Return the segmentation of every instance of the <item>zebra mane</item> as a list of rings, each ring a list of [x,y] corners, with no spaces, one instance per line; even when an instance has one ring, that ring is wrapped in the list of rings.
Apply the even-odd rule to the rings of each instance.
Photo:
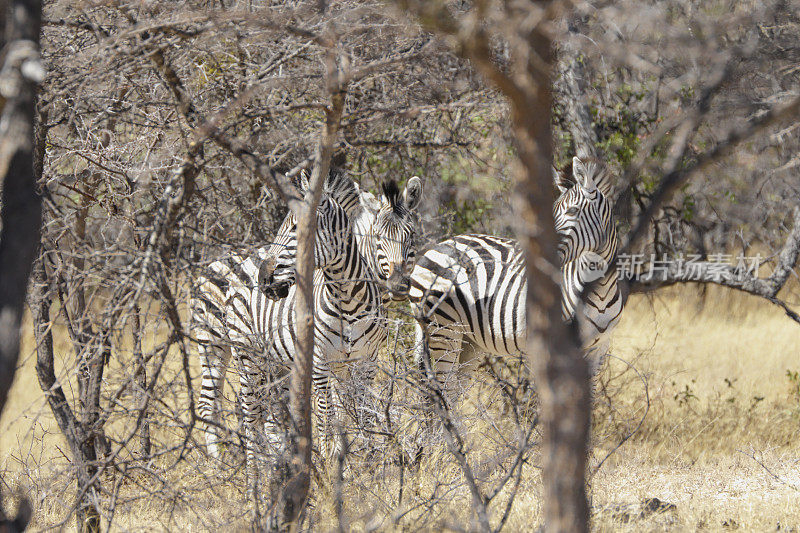
[[[382,191],[396,217],[401,218],[405,217],[405,208],[399,187],[394,179],[382,184]]]
[[[614,181],[612,174],[609,169],[602,160],[592,157],[584,157],[579,160],[580,169],[572,168],[572,177],[573,183],[576,179],[575,174],[578,172],[582,172],[591,177],[595,185],[604,197],[608,200],[613,201]]]
[[[343,169],[331,167],[327,178],[324,185],[324,192],[333,196],[337,196],[341,194],[348,194],[354,192],[354,184],[352,180],[347,177]]]
[[[347,194],[351,194],[357,187],[353,181],[347,177],[346,172],[341,168],[331,166],[327,177],[323,186],[323,192],[332,196]],[[304,192],[308,190],[310,177],[309,173],[307,169],[303,169],[291,178],[291,182],[297,187]]]
[[[348,206],[354,203],[356,204],[360,203],[358,186],[348,177],[343,169],[335,167],[331,167],[323,185],[323,194],[329,196],[342,206]],[[301,192],[307,192],[309,187],[309,175],[306,170],[302,170],[299,174],[292,178],[292,182]]]
[[[338,203],[347,212],[349,217],[354,217],[360,209],[361,205],[359,188],[355,182],[347,175],[343,169],[337,168],[331,168],[328,177],[325,182],[323,192],[328,195]]]

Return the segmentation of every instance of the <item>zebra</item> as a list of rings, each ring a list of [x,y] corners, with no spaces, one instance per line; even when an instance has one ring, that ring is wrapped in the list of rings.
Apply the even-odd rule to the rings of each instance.
[[[207,452],[213,457],[218,457],[221,426],[219,420],[220,407],[219,403],[231,350],[230,327],[238,332],[239,340],[252,345],[254,340],[274,334],[265,330],[269,323],[263,319],[267,313],[288,309],[285,302],[270,303],[268,299],[288,298],[296,251],[295,217],[290,213],[281,226],[273,244],[257,250],[255,257],[245,257],[235,254],[226,259],[210,263],[207,276],[199,276],[192,299],[192,320],[194,337],[197,341],[203,379],[198,411],[201,418],[209,423],[206,433]],[[360,327],[367,336],[377,339],[385,337],[384,325],[380,322],[381,309],[375,305],[375,284],[366,281],[378,281],[378,287],[386,289],[381,295],[398,299],[406,297],[409,285],[408,276],[414,263],[414,243],[415,231],[412,219],[422,193],[421,180],[415,176],[410,178],[402,195],[394,182],[385,183],[383,196],[378,201],[371,193],[358,191],[357,185],[342,175],[333,172],[325,184],[325,198],[334,199],[352,223],[359,256],[367,263],[360,279],[353,278],[358,296],[350,301],[349,320],[361,311]],[[279,329],[276,336],[281,343],[279,353],[284,359],[293,353],[293,338],[285,338]],[[359,297],[377,312],[369,327],[362,328],[371,321],[358,307]],[[319,270],[315,276],[315,297],[322,294],[323,278]],[[347,331],[348,339],[353,337],[352,324],[339,321],[338,332]],[[301,180],[300,189],[307,188],[307,181]],[[283,262],[283,274],[275,266]],[[320,367],[321,376],[326,369],[324,365]],[[317,329],[326,322],[317,322]]]
[[[387,335],[383,298],[377,279],[386,281],[393,297],[398,297],[411,285],[403,273],[412,271],[406,262],[414,258],[414,253],[406,248],[413,242],[413,225],[405,221],[419,202],[419,178],[410,180],[402,196],[395,184],[384,187],[384,204],[371,225],[372,231],[363,235],[360,230],[365,224],[355,224],[336,198],[358,196],[358,192],[351,180],[342,176],[328,182],[318,210],[317,237],[314,251],[317,268],[314,275],[315,333],[312,376],[316,410],[323,424],[322,451],[324,457],[331,411],[337,412],[336,391],[331,389],[331,379],[359,362],[366,363],[368,384],[379,346],[386,341]],[[246,436],[246,451],[249,479],[256,477],[255,454],[256,422],[263,420],[267,445],[273,453],[279,453],[282,440],[274,429],[286,422],[286,415],[279,403],[263,401],[264,380],[284,379],[295,353],[295,261],[287,246],[287,252],[278,254],[270,286],[287,286],[285,298],[269,299],[270,290],[233,283],[228,292],[228,326],[232,349],[240,366],[242,407]],[[359,235],[374,243],[364,248],[377,251],[374,255],[364,255],[359,246]],[[385,233],[406,245],[383,246]],[[272,384],[271,390],[285,391],[285,379],[283,386]],[[265,405],[278,409],[265,413]]]
[[[387,290],[386,294],[390,299],[398,301],[407,300],[410,284],[410,274],[415,263],[416,235],[414,212],[419,204],[422,192],[421,179],[414,175],[408,181],[402,194],[395,180],[384,183],[381,188],[383,193],[379,202],[371,193],[361,192],[355,196],[351,195],[338,199],[354,222],[354,231],[359,252],[367,262],[374,281],[378,281]],[[290,229],[294,224],[294,220],[290,214],[287,227],[282,226],[276,239],[285,240],[272,248],[275,258],[268,268],[261,271],[260,285],[269,298],[275,300],[284,298],[293,281],[293,269],[296,257],[296,236]],[[275,275],[275,266],[279,262],[285,267],[283,275]],[[357,193],[359,188],[354,184]]]
[[[257,287],[267,267],[274,263],[272,249],[294,245],[283,237],[293,229],[293,219],[287,216],[279,229],[274,244],[256,249],[253,258],[234,253],[223,259],[213,261],[197,275],[190,298],[191,332],[196,345],[201,368],[202,382],[197,407],[198,417],[208,425],[205,431],[206,448],[209,455],[216,458],[220,457],[219,444],[223,431],[220,399],[224,389],[225,377],[231,356],[230,341],[227,328],[228,292],[235,278],[237,286]]]
[[[413,316],[418,317],[415,329],[415,363],[423,370],[429,361],[433,375],[446,390],[452,386],[458,364],[472,362],[477,349],[497,356],[522,355],[526,349],[526,308],[527,280],[524,256],[517,242],[511,239],[486,235],[459,235],[436,244],[420,257],[411,275],[410,299]],[[584,319],[579,320],[587,358],[597,367],[608,350],[608,333],[618,321],[623,304],[614,263],[617,246],[617,232],[612,218],[611,175],[599,160],[573,158],[573,179],[569,180],[555,173],[555,182],[560,194],[554,205],[555,228],[560,237],[562,312],[564,320],[574,320],[582,295]],[[583,295],[584,287],[593,282],[587,294]]]

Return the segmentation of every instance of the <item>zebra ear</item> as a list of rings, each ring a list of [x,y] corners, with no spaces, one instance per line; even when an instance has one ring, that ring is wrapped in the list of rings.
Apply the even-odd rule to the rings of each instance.
[[[559,171],[555,166],[551,166],[551,168],[554,184],[558,189],[560,194],[564,193],[572,187],[574,183],[567,179],[563,172]]]
[[[422,194],[422,184],[420,178],[416,176],[414,176],[408,180],[403,195],[404,202],[408,210],[414,210],[419,204]]]
[[[597,188],[589,168],[585,165],[581,159],[576,156],[573,159],[573,173],[576,183],[582,188],[589,192],[593,191]]]

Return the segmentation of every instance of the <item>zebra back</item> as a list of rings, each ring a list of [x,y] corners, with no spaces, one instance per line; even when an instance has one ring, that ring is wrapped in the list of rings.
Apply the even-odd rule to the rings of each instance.
[[[486,235],[459,235],[434,246],[421,257],[412,275],[411,310],[419,319],[417,358],[425,357],[423,345],[427,344],[438,375],[447,374],[461,358],[466,344],[499,355],[523,353],[527,344],[526,309],[527,279],[523,254],[515,241]],[[617,233],[612,217],[612,177],[600,161],[574,159],[573,172],[570,178],[556,174],[556,185],[561,193],[554,204],[553,211],[556,230],[560,236],[559,253],[562,260],[562,308],[564,319],[569,320],[578,315],[587,355],[603,356],[608,346],[606,333],[617,321],[622,305],[614,265],[617,246]]]

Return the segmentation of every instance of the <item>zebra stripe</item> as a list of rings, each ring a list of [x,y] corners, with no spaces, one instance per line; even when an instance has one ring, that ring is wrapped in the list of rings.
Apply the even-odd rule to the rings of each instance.
[[[336,351],[350,355],[367,351],[374,359],[374,349],[364,347],[384,340],[386,335],[378,288],[386,285],[391,290],[392,272],[410,272],[408,262],[413,260],[414,227],[410,221],[421,196],[421,183],[417,176],[410,179],[402,196],[395,185],[387,185],[380,202],[367,192],[359,193],[358,187],[342,175],[334,174],[326,181],[325,202],[333,199],[352,222],[356,247],[345,246],[343,265],[328,265],[329,279],[319,270],[315,273],[316,345],[325,348],[326,355]],[[273,244],[257,251],[257,260],[233,255],[228,260],[212,263],[210,270],[214,275],[199,278],[192,304],[192,319],[203,370],[203,384],[198,410],[201,417],[212,422],[206,433],[207,449],[212,456],[219,456],[219,399],[233,339],[241,354],[261,350],[267,345],[271,351],[264,351],[273,363],[291,361],[294,351],[293,288],[288,288],[287,299],[273,303],[265,296],[276,281],[293,279],[296,250],[295,217],[290,214],[283,223]],[[251,404],[257,401],[249,391],[258,386],[260,370],[246,357],[242,356],[240,373],[250,384],[245,391]],[[315,377],[318,389],[327,389],[328,363],[349,359],[339,356],[329,361],[315,359]],[[315,254],[318,266],[325,263],[318,250],[327,237],[318,232]],[[401,278],[394,288],[396,293],[403,291]],[[269,259],[270,265],[265,280],[265,265]],[[319,409],[327,411],[324,398]],[[397,251],[394,242],[404,243]]]
[[[598,368],[607,353],[610,338],[608,333],[617,323],[623,307],[623,299],[617,282],[618,275],[615,263],[618,243],[616,227],[613,218],[613,204],[611,200],[613,188],[612,175],[598,159],[574,157],[573,162],[573,174],[575,185],[561,193],[554,206],[555,228],[560,237],[559,251],[562,261],[562,313],[565,320],[573,319],[579,306],[582,310],[579,325],[586,353],[592,363]],[[585,287],[592,282],[589,292],[584,293]]]
[[[485,235],[460,235],[437,244],[423,254],[412,273],[410,296],[413,315],[417,316],[415,357],[419,365],[423,365],[427,347],[437,378],[446,385],[454,379],[456,364],[469,362],[475,349],[500,356],[524,354],[527,344],[526,311],[527,279],[523,252],[514,240]],[[605,355],[608,347],[608,332],[617,322],[622,306],[614,263],[617,243],[616,230],[612,219],[611,176],[599,161],[574,158],[573,163],[573,180],[556,179],[561,193],[554,205],[555,226],[560,238],[559,252],[562,262],[562,310],[565,320],[572,320],[580,307],[582,316],[579,322],[587,356],[596,362]],[[586,286],[593,282],[588,293],[580,298]]]
[[[190,304],[191,314],[191,332],[196,343],[201,366],[202,382],[197,408],[200,418],[210,422],[206,432],[206,442],[209,453],[215,457],[219,456],[218,443],[222,434],[220,415],[221,409],[220,402],[225,382],[224,378],[231,355],[230,342],[227,331],[228,293],[232,283],[242,286],[257,286],[259,267],[253,259],[234,254],[224,260],[213,261],[198,277],[193,287]],[[267,247],[257,250],[257,257],[265,257]]]
[[[356,361],[366,363],[365,385],[358,390],[365,395],[372,377],[378,348],[388,338],[381,294],[369,261],[360,253],[356,230],[349,216],[334,199],[334,195],[326,192],[318,209],[317,238],[314,251],[317,268],[314,279],[315,319],[315,338],[312,375],[317,411],[323,425],[322,452],[325,456],[332,412],[336,413],[340,404],[332,387],[334,374],[343,379]],[[251,480],[256,477],[255,454],[256,423],[263,420],[267,439],[265,443],[273,453],[279,451],[283,436],[276,426],[287,427],[283,408],[273,402],[263,401],[264,394],[258,390],[263,384],[263,377],[287,372],[295,355],[295,325],[294,320],[296,285],[292,284],[285,299],[271,300],[258,288],[232,286],[229,292],[230,305],[235,312],[229,314],[229,328],[237,361],[241,364],[241,393],[247,443],[247,462]],[[286,261],[286,254],[281,254],[273,274],[275,279],[294,281],[294,261]],[[357,191],[349,179],[336,180],[331,187],[358,196]],[[278,411],[264,416],[266,406],[277,407]],[[361,397],[357,404],[364,405]]]
[[[361,193],[359,197],[361,209],[348,211],[355,219],[354,226],[359,252],[368,264],[373,281],[378,281],[393,299],[402,300],[408,297],[409,276],[415,261],[415,239],[416,235],[413,212],[418,206],[422,191],[421,180],[414,175],[407,183],[405,190],[401,193],[396,183],[391,181],[382,186],[383,194],[379,203],[370,193]],[[273,270],[264,287],[271,298],[285,297],[277,288],[285,289],[294,282],[294,268],[296,253],[296,242],[279,249],[275,263],[284,265],[283,272]],[[288,241],[294,241],[295,237],[294,233],[290,233],[283,237]],[[355,205],[352,198],[337,199],[351,205]]]

